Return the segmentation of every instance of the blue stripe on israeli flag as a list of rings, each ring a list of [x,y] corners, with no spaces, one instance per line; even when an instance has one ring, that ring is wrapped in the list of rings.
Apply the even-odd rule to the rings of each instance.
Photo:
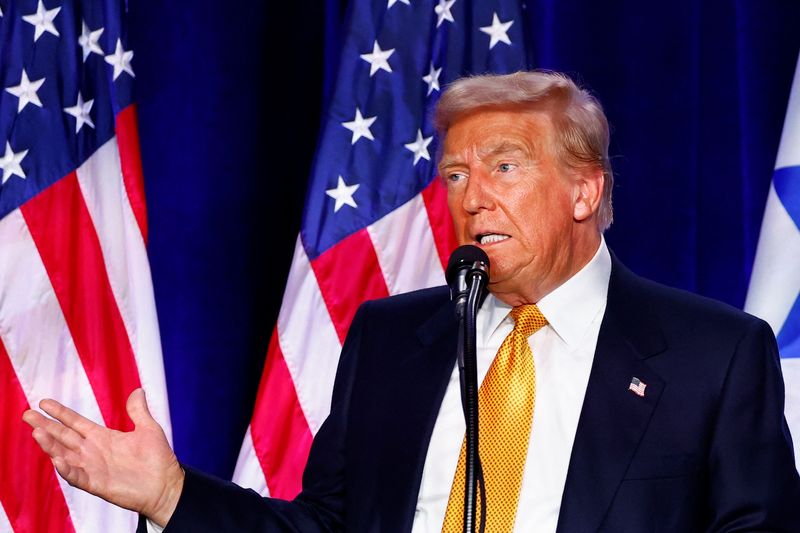
[[[799,59],[793,82],[774,172],[766,206],[751,280],[744,310],[766,320],[776,334],[780,352],[786,390],[786,404],[785,413],[794,439],[795,457],[800,470],[800,63]]]

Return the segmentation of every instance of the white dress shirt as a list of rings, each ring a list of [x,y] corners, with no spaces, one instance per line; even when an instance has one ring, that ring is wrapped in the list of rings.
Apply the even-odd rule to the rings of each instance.
[[[538,302],[539,308],[549,323],[529,338],[536,368],[536,389],[533,421],[514,532],[548,533],[555,532],[573,443],[592,364],[600,327],[606,306],[611,260],[605,241],[601,238],[601,244],[591,261],[571,278]],[[459,376],[457,366],[453,371],[435,424],[425,463],[417,503],[412,533],[441,533],[450,491],[465,431],[465,425],[460,397]],[[489,294],[477,315],[477,354],[478,380],[482,381],[502,342],[514,327],[509,313],[512,308]],[[159,533],[163,530],[148,520],[147,533]]]
[[[538,302],[539,308],[549,323],[529,338],[535,364],[536,378],[535,403],[528,453],[525,465],[514,531],[521,532],[551,533],[555,531],[573,443],[592,365],[600,327],[606,306],[612,259],[602,239],[598,250],[589,263],[571,278]],[[465,431],[465,425],[460,396],[459,376],[457,366],[452,374],[435,424],[426,458],[417,503],[412,533],[437,533],[441,531],[454,475]],[[478,380],[482,381],[503,340],[513,330],[513,321],[509,315],[511,307],[489,294],[477,315],[477,360]]]

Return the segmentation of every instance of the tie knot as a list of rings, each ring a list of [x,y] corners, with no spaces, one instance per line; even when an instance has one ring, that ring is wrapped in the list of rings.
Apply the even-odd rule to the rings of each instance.
[[[527,338],[543,327],[548,324],[547,320],[535,304],[516,306],[510,313],[515,323],[514,330],[521,334]]]

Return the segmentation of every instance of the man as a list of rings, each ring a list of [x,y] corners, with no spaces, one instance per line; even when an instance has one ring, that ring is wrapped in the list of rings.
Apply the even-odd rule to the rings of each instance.
[[[486,481],[486,531],[632,531],[800,531],[800,483],[783,414],[783,386],[774,339],[766,323],[716,302],[654,284],[633,275],[610,254],[601,235],[611,222],[612,177],[608,157],[608,125],[598,102],[562,74],[531,72],[503,76],[482,76],[458,80],[442,96],[435,119],[443,146],[439,166],[459,242],[483,247],[491,261],[490,292],[477,317],[481,423],[481,453]],[[271,500],[180,466],[147,408],[142,391],[132,393],[128,409],[137,429],[126,434],[105,430],[49,399],[40,406],[62,425],[29,410],[24,417],[66,481],[139,513],[167,531],[458,531],[461,525],[464,427],[455,368],[456,324],[447,289],[439,288],[366,303],[357,313],[343,348],[330,415],[315,438],[304,477],[303,492],[292,502]]]

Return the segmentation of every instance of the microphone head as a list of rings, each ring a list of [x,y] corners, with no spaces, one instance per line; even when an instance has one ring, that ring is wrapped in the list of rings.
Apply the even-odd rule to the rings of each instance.
[[[465,267],[469,268],[476,262],[482,262],[488,266],[489,264],[489,259],[486,253],[479,247],[472,245],[464,245],[459,247],[451,254],[446,271],[446,279],[448,284],[452,286],[457,279],[459,270]]]

